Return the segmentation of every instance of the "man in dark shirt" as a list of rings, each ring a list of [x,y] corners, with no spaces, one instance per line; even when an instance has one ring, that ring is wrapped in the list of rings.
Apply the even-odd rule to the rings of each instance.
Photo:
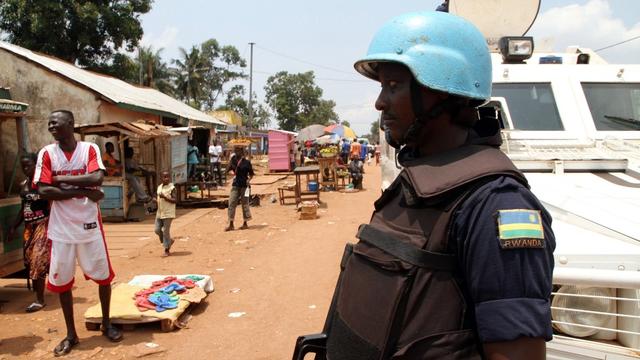
[[[249,204],[250,180],[255,175],[250,161],[245,158],[245,153],[244,148],[239,146],[234,148],[234,154],[229,162],[227,172],[232,171],[234,176],[229,198],[228,215],[229,221],[228,225],[225,229],[226,232],[234,229],[234,222],[236,207],[240,201],[242,205],[243,215],[243,224],[239,229],[248,229],[247,221],[251,220],[251,216]]]

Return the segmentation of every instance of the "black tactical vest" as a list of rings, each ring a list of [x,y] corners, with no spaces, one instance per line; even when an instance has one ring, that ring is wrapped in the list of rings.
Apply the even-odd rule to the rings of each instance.
[[[509,159],[496,148],[482,145],[467,145],[435,157],[422,158],[406,164],[399,176],[376,202],[374,211],[369,225],[361,225],[357,235],[360,241],[356,244],[348,245],[341,265],[342,269],[325,329],[327,336],[327,358],[331,360],[384,359],[481,359],[481,345],[477,340],[472,306],[468,306],[465,299],[465,283],[460,274],[456,255],[452,253],[448,243],[449,226],[452,215],[457,206],[478,187],[499,176],[511,176],[526,185],[526,180]]]

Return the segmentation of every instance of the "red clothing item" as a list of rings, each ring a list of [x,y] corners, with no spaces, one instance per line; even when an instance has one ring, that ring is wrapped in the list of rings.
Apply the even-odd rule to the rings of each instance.
[[[352,158],[355,154],[359,158],[360,156],[362,145],[359,143],[355,141],[351,144],[350,153],[350,158]]]
[[[51,160],[48,152],[44,152],[42,159],[42,165],[40,175],[38,182],[49,185],[53,183],[53,176],[52,171]],[[90,146],[89,150],[87,168],[87,173],[90,173],[99,170],[100,168],[98,164],[96,153],[94,148]],[[73,157],[73,152],[69,152],[63,151],[64,154],[68,161]],[[37,187],[37,183],[31,184],[35,187]]]

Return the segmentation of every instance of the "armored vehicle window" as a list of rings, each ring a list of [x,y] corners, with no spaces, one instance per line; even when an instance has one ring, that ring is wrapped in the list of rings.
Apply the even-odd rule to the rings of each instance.
[[[553,131],[564,130],[558,111],[553,93],[549,83],[493,83],[492,96],[503,97],[506,99],[515,130]]]
[[[595,123],[596,129],[602,131],[636,131],[640,130],[640,84],[618,83],[582,83],[583,90]]]

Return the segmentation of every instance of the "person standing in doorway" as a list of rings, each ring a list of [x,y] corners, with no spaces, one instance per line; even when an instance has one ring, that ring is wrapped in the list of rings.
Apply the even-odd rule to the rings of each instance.
[[[37,187],[40,198],[51,201],[51,208],[48,226],[48,236],[51,241],[51,257],[47,288],[51,291],[59,294],[61,306],[64,316],[68,335],[54,348],[54,355],[59,356],[69,353],[79,341],[74,322],[72,289],[77,260],[86,277],[99,284],[99,295],[103,316],[101,329],[105,337],[114,342],[122,340],[122,332],[111,324],[109,314],[111,295],[111,283],[115,275],[111,266],[105,240],[98,201],[105,197],[98,187],[102,185],[105,169],[97,145],[88,142],[76,141],[74,135],[74,116],[69,110],[56,110],[48,117],[48,129],[56,141],[40,150],[32,184]]]
[[[211,146],[210,144],[208,151],[210,156],[211,171],[214,181],[217,181],[218,186],[222,186],[222,175],[220,165],[221,157],[223,150],[221,144],[220,146],[216,138]]]
[[[174,184],[171,181],[171,177],[169,171],[163,171],[161,174],[161,183],[157,189],[157,200],[158,206],[155,223],[155,231],[164,247],[163,257],[169,256],[171,247],[175,241],[171,239],[170,229],[172,221],[176,216],[176,192]]]
[[[251,162],[245,158],[245,152],[243,147],[236,147],[234,150],[234,155],[229,163],[228,170],[233,172],[234,176],[229,198],[228,217],[229,222],[224,231],[229,231],[234,230],[234,221],[237,204],[241,202],[243,213],[243,223],[240,229],[248,229],[248,225],[247,221],[251,220],[250,206],[249,201],[248,190],[250,186],[250,181],[254,175],[254,173]]]
[[[196,175],[196,168],[199,161],[199,152],[198,148],[194,145],[193,140],[190,140],[188,144],[187,151],[188,178],[193,180]]]
[[[20,224],[24,221],[24,262],[36,294],[36,300],[26,308],[27,313],[41,310],[45,305],[44,293],[45,281],[49,270],[51,246],[47,236],[47,226],[49,218],[49,201],[40,198],[36,189],[32,184],[38,155],[31,153],[22,155],[20,160],[23,172],[28,177],[21,185],[21,191],[22,207],[8,235],[9,240],[13,239],[13,235]]]

